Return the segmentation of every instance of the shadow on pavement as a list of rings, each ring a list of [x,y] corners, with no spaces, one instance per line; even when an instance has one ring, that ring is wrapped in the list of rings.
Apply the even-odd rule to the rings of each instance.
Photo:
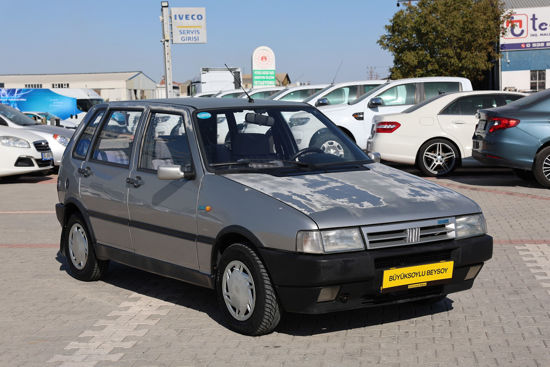
[[[32,175],[12,176],[4,177],[0,178],[0,184],[11,184],[32,183],[41,183],[51,181],[51,183],[55,183],[57,179],[57,175],[42,175],[36,174],[38,175]]]
[[[416,318],[422,316],[431,315],[452,310],[452,300],[446,298],[440,302],[420,301],[395,305],[362,309],[321,315],[284,314],[281,322],[274,332],[298,336],[313,335],[383,324]],[[129,267],[111,261],[107,274],[102,281],[109,284],[137,293],[205,313],[212,319],[222,326],[227,327],[219,310],[216,297],[214,291]],[[60,271],[66,271],[66,259],[58,253],[56,259],[61,264]]]

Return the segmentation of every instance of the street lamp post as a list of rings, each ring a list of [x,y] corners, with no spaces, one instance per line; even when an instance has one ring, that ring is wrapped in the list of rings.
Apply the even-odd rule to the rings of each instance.
[[[165,70],[165,76],[166,98],[171,98],[173,95],[172,68],[171,47],[170,43],[171,39],[170,30],[170,12],[169,5],[168,1],[161,1],[161,12],[162,32],[162,36],[161,43],[163,43],[164,54]]]

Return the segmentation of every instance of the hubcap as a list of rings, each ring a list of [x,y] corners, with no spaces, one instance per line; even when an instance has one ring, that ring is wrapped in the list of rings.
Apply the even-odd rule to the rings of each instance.
[[[88,240],[84,228],[80,224],[76,223],[71,227],[69,234],[69,238],[68,242],[69,248],[69,253],[70,259],[72,263],[78,270],[82,270],[85,266],[87,261],[88,255]]]
[[[321,145],[320,149],[325,153],[334,155],[339,157],[343,157],[344,155],[344,150],[341,144],[336,141],[332,140],[328,140]]]
[[[545,159],[543,162],[542,169],[543,175],[544,175],[546,179],[550,181],[550,154],[548,157],[547,155]]]
[[[251,317],[254,310],[256,294],[254,283],[251,273],[247,266],[240,261],[234,260],[229,263],[224,270],[222,282],[222,292],[225,303],[231,315],[236,319],[240,321],[244,321]]]
[[[443,175],[451,171],[455,167],[456,156],[452,148],[448,144],[442,143],[433,143],[426,149],[422,158],[423,160],[424,168],[425,166],[430,173],[437,175]]]

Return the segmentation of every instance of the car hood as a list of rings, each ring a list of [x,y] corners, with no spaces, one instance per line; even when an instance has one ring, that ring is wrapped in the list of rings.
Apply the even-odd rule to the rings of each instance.
[[[35,132],[39,135],[44,136],[47,134],[51,135],[56,134],[63,136],[70,139],[74,132],[74,130],[72,130],[60,127],[47,125],[33,125],[31,126],[25,127],[25,129],[31,131]]]
[[[319,228],[344,227],[443,217],[447,217],[481,212],[479,206],[473,201],[458,193],[429,181],[381,164],[368,164],[369,170],[312,174],[306,174],[295,176],[278,177],[266,174],[242,173],[224,175],[229,179],[268,195],[307,215],[316,222]]]
[[[40,140],[44,140],[42,137],[26,129],[21,129],[2,126],[0,126],[0,136],[11,136],[24,139],[30,142],[32,142]]]

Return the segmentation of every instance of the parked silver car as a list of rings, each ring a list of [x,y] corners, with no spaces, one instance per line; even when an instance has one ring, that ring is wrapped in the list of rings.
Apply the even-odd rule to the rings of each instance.
[[[215,290],[228,326],[244,334],[257,335],[270,332],[278,325],[282,311],[302,313],[322,313],[422,299],[437,300],[452,292],[469,289],[485,261],[492,257],[492,238],[486,234],[485,220],[478,205],[462,195],[431,182],[372,161],[317,109],[307,104],[264,100],[251,103],[243,99],[196,98],[122,102],[97,105],[91,109],[68,146],[59,175],[57,215],[62,227],[60,250],[67,258],[68,270],[75,278],[88,281],[100,279],[111,260]],[[290,128],[292,116],[298,112],[307,116],[311,124],[317,124],[318,134],[328,134],[343,146],[344,155],[326,153],[314,144],[301,150]]]

